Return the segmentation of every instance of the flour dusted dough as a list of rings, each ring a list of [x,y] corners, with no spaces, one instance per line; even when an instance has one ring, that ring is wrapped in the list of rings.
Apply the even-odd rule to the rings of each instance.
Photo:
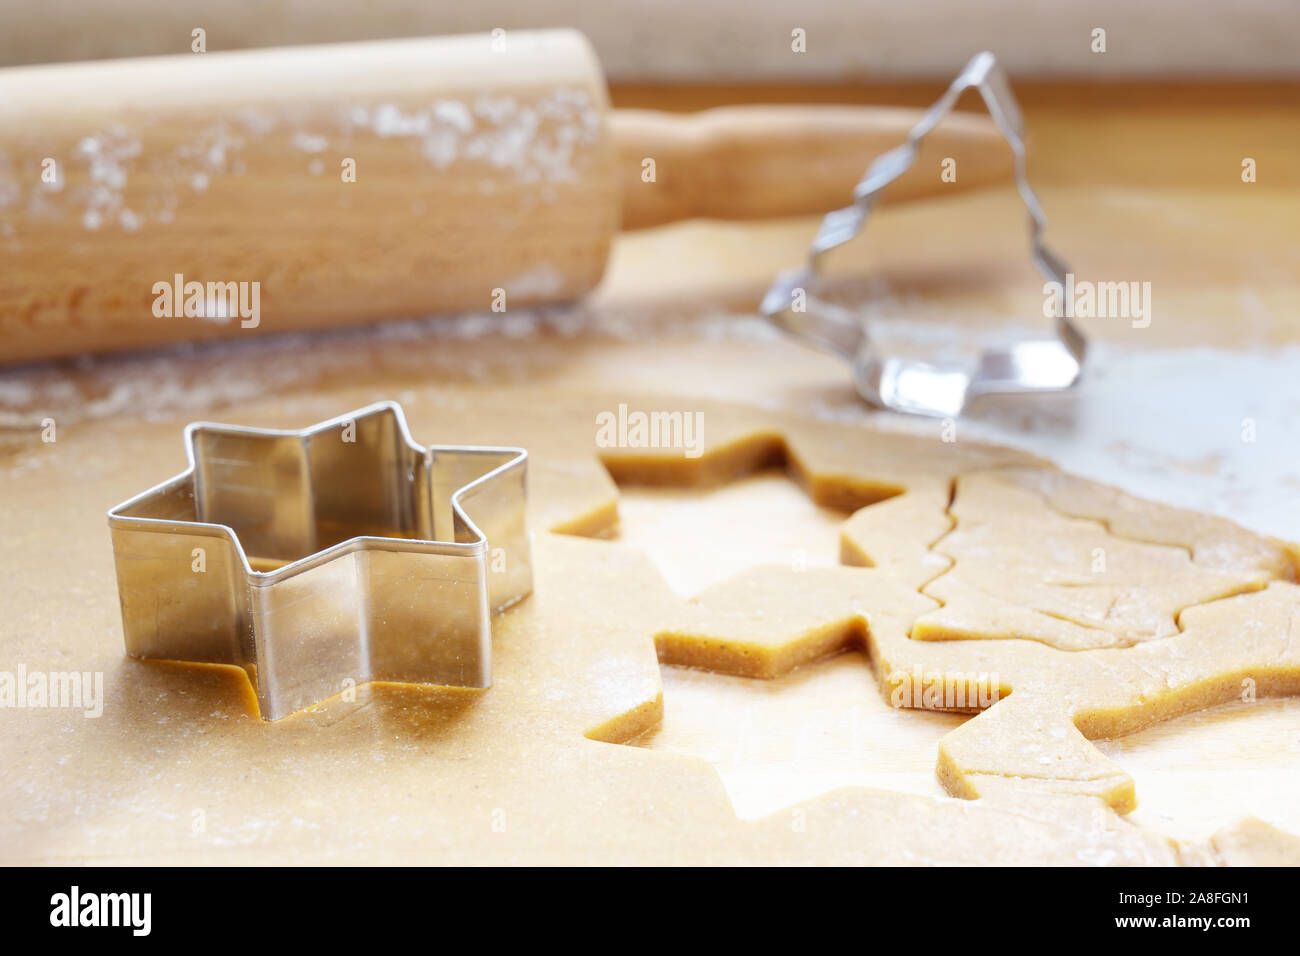
[[[691,402],[705,414],[705,455],[594,448],[594,415],[630,397],[567,394],[542,387],[486,390],[422,387],[397,396],[372,388],[326,387],[307,397],[233,405],[214,417],[250,425],[301,426],[383,397],[401,397],[415,437],[429,443],[523,444],[529,448],[536,591],[494,622],[494,687],[483,693],[376,684],[271,725],[259,720],[245,675],[234,669],[125,659],[103,509],[180,469],[179,420],[66,427],[55,444],[12,444],[4,459],[10,542],[0,559],[13,610],[0,624],[1,668],[104,671],[107,698],[100,719],[54,708],[1,711],[0,853],[7,862],[77,860],[163,863],[404,862],[1234,863],[1296,859],[1294,843],[1259,822],[1245,822],[1198,846],[1180,845],[1117,816],[1134,803],[1132,781],[1087,740],[1237,697],[1248,679],[1259,696],[1300,691],[1300,652],[1289,639],[1299,597],[1287,548],[1211,519],[1197,523],[1067,478],[1027,455],[965,443],[950,444],[713,403]],[[655,725],[664,709],[657,659],[764,678],[855,643],[868,648],[885,690],[895,672],[932,672],[1003,698],[943,739],[938,772],[950,791],[975,803],[850,788],[748,824],[734,817],[715,772],[695,759],[620,745]],[[642,555],[606,537],[616,534],[617,490],[613,480],[702,484],[784,462],[819,501],[855,511],[843,527],[843,568],[753,568],[687,601],[674,595]],[[1109,558],[1100,579],[1074,564],[1097,547]],[[682,407],[646,398],[639,407]]]

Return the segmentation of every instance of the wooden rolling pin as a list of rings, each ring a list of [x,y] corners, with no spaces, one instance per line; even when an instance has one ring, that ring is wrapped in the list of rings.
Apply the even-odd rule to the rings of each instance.
[[[536,302],[577,299],[598,284],[614,232],[699,216],[735,219],[816,213],[843,205],[872,157],[900,143],[918,115],[915,111],[856,107],[739,107],[682,115],[610,111],[600,64],[582,34],[561,30],[203,54],[0,70],[0,363],[208,338],[326,327],[455,310],[501,311]],[[927,139],[922,157],[889,198],[909,198],[976,186],[1008,175],[1011,155],[985,117],[953,117]],[[956,159],[956,183],[939,178],[942,158]]]

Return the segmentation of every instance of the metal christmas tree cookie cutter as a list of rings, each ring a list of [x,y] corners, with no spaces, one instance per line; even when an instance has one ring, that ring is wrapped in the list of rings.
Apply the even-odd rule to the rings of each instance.
[[[964,91],[977,88],[994,122],[1014,153],[1015,184],[1029,215],[1030,246],[1034,263],[1042,277],[1065,288],[1068,267],[1041,239],[1048,221],[1026,177],[1022,113],[993,54],[985,51],[973,57],[941,97],[911,130],[905,143],[875,158],[854,190],[852,205],[826,214],[812,244],[807,266],[780,274],[764,297],[760,311],[783,329],[813,345],[844,357],[851,362],[857,391],[872,404],[902,412],[943,417],[958,415],[973,396],[990,393],[1055,391],[1072,387],[1079,380],[1088,347],[1084,335],[1065,315],[1055,319],[1055,340],[1027,341],[983,352],[974,367],[942,366],[877,353],[860,318],[847,309],[814,299],[808,292],[818,276],[821,257],[857,236],[864,229],[878,195],[909,169],[917,157],[921,141],[951,111]]]
[[[525,512],[527,451],[517,447],[423,446],[413,441],[399,404],[383,401],[302,430],[274,430],[198,422],[185,428],[188,470],[108,511],[127,653],[135,657],[238,665],[247,670],[265,720],[276,720],[370,680],[483,688],[490,685],[490,616],[528,595],[533,583]]]

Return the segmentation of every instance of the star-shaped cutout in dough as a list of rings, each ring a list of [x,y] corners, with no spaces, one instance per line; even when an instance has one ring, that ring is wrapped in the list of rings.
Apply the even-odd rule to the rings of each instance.
[[[636,740],[640,747],[704,758],[717,770],[738,817],[754,820],[843,787],[866,786],[936,796],[944,793],[934,774],[937,740],[965,719],[963,715],[901,711],[876,691],[870,663],[862,653],[848,652],[764,680],[714,673],[698,668],[664,665],[665,707],[662,725]],[[816,568],[837,568],[840,560],[840,528],[848,513],[818,504],[785,473],[770,468],[708,489],[622,486],[619,499],[620,541],[645,553],[684,601],[764,565],[783,569],[797,583],[800,574]],[[660,635],[663,652],[683,651]],[[847,573],[871,576],[869,569],[855,568]]]

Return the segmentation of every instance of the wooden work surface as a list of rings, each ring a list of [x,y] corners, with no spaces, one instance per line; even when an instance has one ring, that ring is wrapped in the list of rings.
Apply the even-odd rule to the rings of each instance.
[[[958,424],[958,436],[1009,442],[1053,458],[1071,470],[1173,503],[1217,511],[1263,531],[1300,540],[1300,374],[1300,86],[1282,85],[1078,87],[1018,84],[1032,138],[1029,173],[1051,220],[1049,240],[1082,278],[1152,282],[1153,319],[1145,330],[1116,319],[1083,322],[1096,346],[1086,385],[1068,396],[988,400]],[[860,405],[841,363],[786,341],[751,316],[771,275],[800,261],[817,223],[801,220],[739,225],[693,223],[621,237],[603,287],[583,308],[538,314],[413,321],[389,327],[0,371],[0,423],[4,469],[25,468],[43,417],[75,430],[121,416],[164,422],[216,417],[250,399],[364,387],[387,399],[443,381],[539,382],[716,397],[887,423],[926,432],[939,424],[879,416]],[[874,696],[866,660],[847,654],[770,683],[684,671],[665,673],[665,722],[641,744],[705,757],[717,767],[738,814],[751,818],[836,786],[859,783],[935,795],[934,743],[960,716],[897,714]],[[841,289],[880,321],[931,341],[1043,328],[1040,285],[1029,264],[1022,210],[1009,188],[881,210],[863,239],[835,259]],[[1136,778],[1141,805],[1134,818],[1180,838],[1200,838],[1250,812],[1300,834],[1300,702],[1285,700],[1183,718],[1103,746]],[[834,561],[833,522],[781,476],[760,476],[705,498],[691,492],[629,492],[624,504],[624,537],[645,546],[676,588],[687,594],[721,572],[717,561],[702,567],[690,544],[734,536],[743,514],[765,514],[725,551],[742,563],[805,549],[813,562]],[[872,89],[614,89],[616,105],[688,108],[756,100],[929,103],[937,89],[929,85]],[[792,739],[790,714],[824,722],[824,732]],[[159,480],[183,464],[179,429],[175,459],[157,463]],[[1242,158],[1256,159],[1258,182],[1241,182]],[[41,507],[5,494],[5,508]]]

